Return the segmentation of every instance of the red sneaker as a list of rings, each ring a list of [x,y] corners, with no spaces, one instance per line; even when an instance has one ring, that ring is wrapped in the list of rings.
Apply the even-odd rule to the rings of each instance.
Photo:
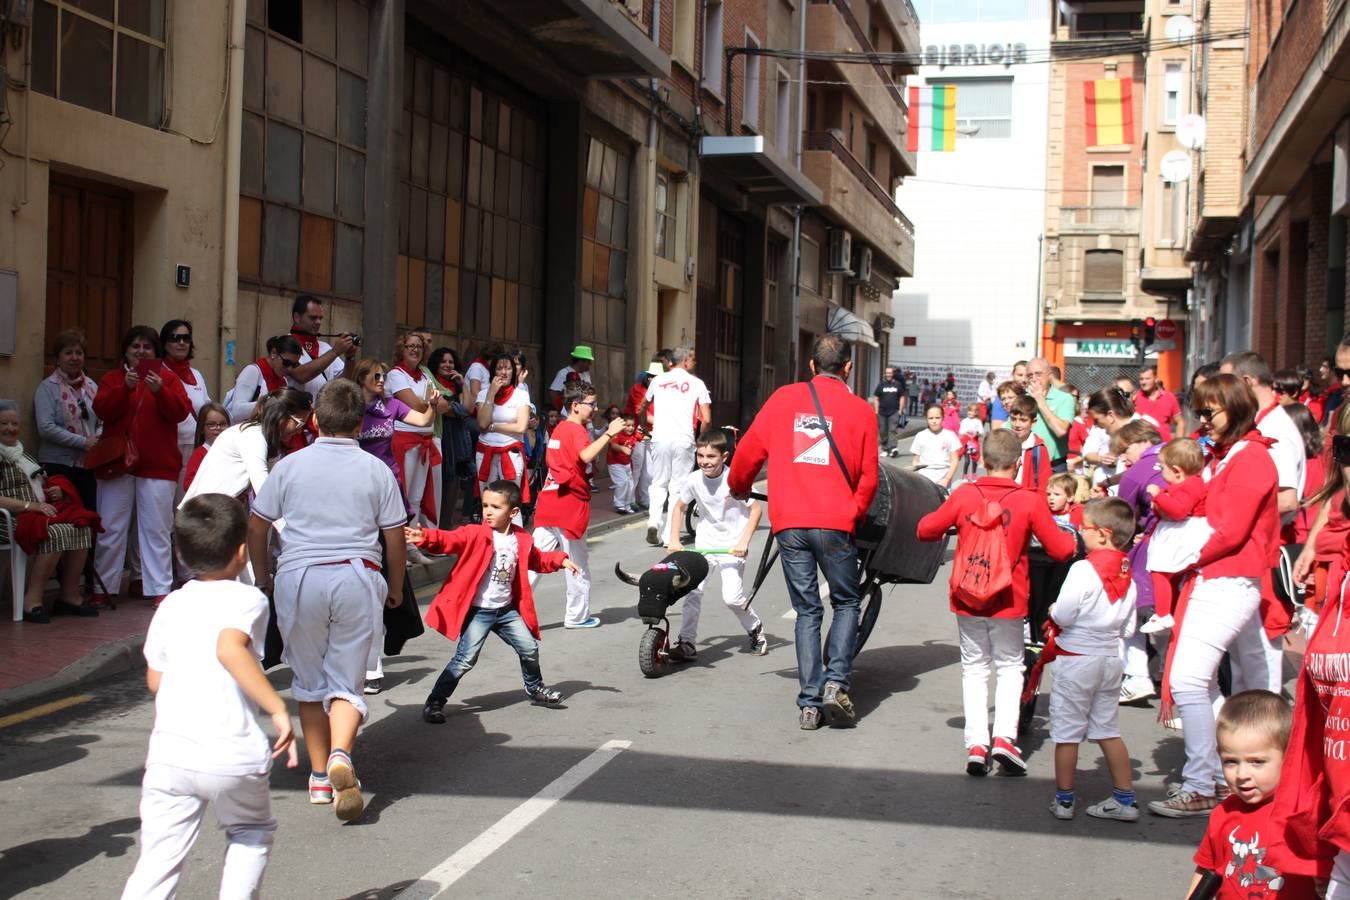
[[[976,777],[984,777],[990,769],[989,750],[985,745],[973,745],[967,751],[966,774]]]
[[[991,756],[1000,764],[1001,774],[1006,775],[1021,776],[1027,774],[1027,766],[1021,755],[1020,750],[1008,738],[998,737],[994,741]]]

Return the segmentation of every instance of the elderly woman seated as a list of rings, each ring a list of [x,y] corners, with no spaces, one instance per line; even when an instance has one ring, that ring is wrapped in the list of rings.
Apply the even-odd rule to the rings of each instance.
[[[18,542],[30,555],[24,603],[24,620],[33,623],[49,623],[49,611],[44,601],[44,588],[60,563],[61,598],[55,611],[83,616],[96,616],[98,611],[85,603],[81,595],[80,578],[92,541],[91,526],[97,522],[97,516],[84,508],[72,484],[64,478],[54,478],[49,484],[40,465],[25,453],[19,438],[19,410],[14,400],[0,400],[0,508],[8,511],[14,519]],[[8,542],[10,535],[0,533],[0,538]]]

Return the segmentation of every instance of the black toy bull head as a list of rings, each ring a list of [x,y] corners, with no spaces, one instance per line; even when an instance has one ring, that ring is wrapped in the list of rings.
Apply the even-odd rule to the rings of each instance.
[[[710,570],[705,555],[691,551],[679,551],[669,554],[639,576],[624,571],[618,562],[615,567],[616,576],[624,582],[639,587],[638,614],[644,621],[653,624],[664,618],[667,609],[703,582]]]

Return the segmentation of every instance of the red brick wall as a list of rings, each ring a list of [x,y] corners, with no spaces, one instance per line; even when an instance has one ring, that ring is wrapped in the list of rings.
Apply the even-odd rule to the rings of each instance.
[[[1064,161],[1063,184],[1065,206],[1088,206],[1090,196],[1090,168],[1092,164],[1124,164],[1126,168],[1126,205],[1140,205],[1142,197],[1142,155],[1139,142],[1142,136],[1145,87],[1143,64],[1132,60],[1123,60],[1118,64],[1115,77],[1133,80],[1132,92],[1135,140],[1128,152],[1112,153],[1088,152],[1084,82],[1107,77],[1102,63],[1075,63],[1066,66],[1066,106],[1064,118]]]
[[[1287,12],[1287,17],[1280,24],[1255,82],[1257,103],[1253,125],[1253,146],[1258,147],[1264,142],[1273,124],[1315,56],[1320,45],[1324,29],[1326,0],[1298,0]],[[1261,49],[1265,45],[1253,35],[1253,46]],[[1257,3],[1258,10],[1264,8],[1264,0]],[[1271,7],[1279,7],[1273,1]]]
[[[1327,344],[1326,325],[1328,249],[1330,217],[1331,166],[1325,165],[1312,168],[1304,183],[1310,194],[1311,211],[1309,220],[1306,281],[1307,313],[1302,361],[1314,365],[1325,354]]]

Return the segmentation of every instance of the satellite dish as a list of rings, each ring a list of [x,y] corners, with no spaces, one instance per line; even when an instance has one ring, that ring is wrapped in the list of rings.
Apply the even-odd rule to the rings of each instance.
[[[1160,170],[1163,180],[1168,183],[1186,182],[1190,177],[1192,166],[1192,158],[1190,153],[1184,150],[1173,150],[1163,155],[1160,164]]]
[[[1176,126],[1176,138],[1183,147],[1190,150],[1197,150],[1204,147],[1206,138],[1206,120],[1200,115],[1192,113],[1181,117]]]
[[[1179,15],[1168,18],[1165,27],[1165,36],[1176,45],[1184,44],[1192,40],[1196,32],[1195,24],[1189,16]]]

